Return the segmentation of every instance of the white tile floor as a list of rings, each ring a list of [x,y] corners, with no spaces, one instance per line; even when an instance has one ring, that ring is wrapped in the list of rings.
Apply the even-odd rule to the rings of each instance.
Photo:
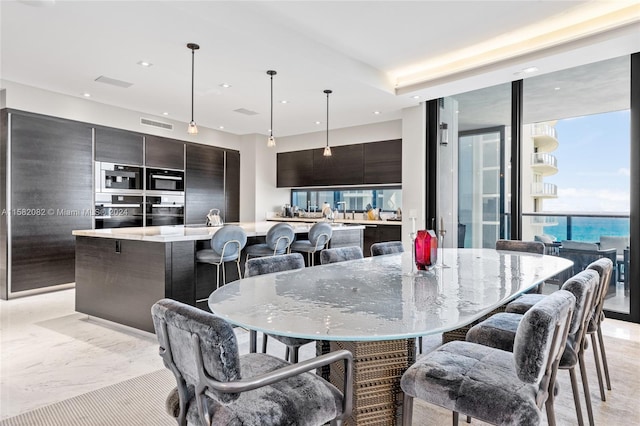
[[[94,318],[75,312],[74,289],[4,301],[0,299],[0,419],[5,418],[97,389],[163,368],[155,335]],[[237,329],[240,353],[248,353],[248,333],[241,329]],[[281,357],[284,356],[284,346],[270,339],[269,352]],[[307,345],[301,349],[300,357],[304,359],[315,355],[315,345]]]
[[[5,301],[0,299],[0,420],[5,418],[116,383],[137,376],[163,368],[155,335],[87,317],[74,311],[74,289]],[[640,325],[607,319],[603,324],[603,333],[608,336],[640,342]],[[240,353],[248,353],[248,333],[237,328]],[[278,356],[284,356],[284,346],[270,339],[269,352]],[[301,349],[301,359],[309,358],[315,354],[315,345],[307,345]]]

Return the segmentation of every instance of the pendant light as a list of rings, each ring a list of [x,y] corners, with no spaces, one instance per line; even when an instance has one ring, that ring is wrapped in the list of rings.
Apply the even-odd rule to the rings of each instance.
[[[328,157],[332,155],[331,149],[329,145],[329,96],[332,92],[332,90],[324,90],[325,95],[326,93],[327,103],[327,108],[326,129],[326,145],[324,149],[323,156]]]
[[[270,135],[268,139],[267,146],[268,147],[275,147],[276,143],[275,139],[273,135],[273,76],[277,74],[277,72],[273,70],[268,70],[267,73],[270,77],[271,83],[271,96],[270,101],[271,99],[270,131]]]
[[[188,43],[187,46],[192,52],[192,60],[191,91],[191,120],[188,126],[188,134],[194,134],[194,135],[198,133],[198,129],[196,124],[194,120],[194,62],[195,50],[197,50],[201,47],[197,44],[193,43]]]

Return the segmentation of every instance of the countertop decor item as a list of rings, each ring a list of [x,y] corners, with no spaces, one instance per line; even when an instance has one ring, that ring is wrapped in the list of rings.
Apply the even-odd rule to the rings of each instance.
[[[209,226],[214,227],[218,227],[223,226],[223,221],[220,215],[220,210],[218,209],[211,209],[206,217],[206,225]]]
[[[195,50],[197,50],[201,47],[197,44],[193,43],[188,43],[187,46],[192,52],[192,59],[191,92],[191,120],[188,127],[188,134],[197,134],[198,130],[197,126],[194,120],[194,62]]]
[[[432,230],[418,230],[414,244],[415,244],[415,262],[418,270],[428,270],[430,266],[435,266],[437,259],[437,253],[438,241],[435,232]]]

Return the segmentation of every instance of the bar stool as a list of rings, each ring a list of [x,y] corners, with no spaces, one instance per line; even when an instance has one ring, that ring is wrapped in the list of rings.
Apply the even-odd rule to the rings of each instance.
[[[265,243],[254,244],[246,247],[246,261],[251,257],[260,257],[281,255],[289,252],[290,246],[294,240],[295,234],[293,227],[287,223],[278,223],[269,229],[265,238]]]
[[[293,242],[291,246],[292,251],[307,253],[307,265],[311,266],[315,266],[315,253],[323,249],[332,237],[332,226],[327,222],[318,222],[311,227],[308,234],[308,240],[301,240]]]
[[[214,233],[211,239],[211,248],[197,251],[196,256],[196,261],[200,263],[206,263],[216,265],[216,289],[219,288],[220,268],[225,262],[235,261],[238,269],[238,275],[241,279],[240,261],[241,253],[247,242],[247,235],[243,228],[236,225],[225,225]],[[224,266],[222,269],[223,286],[226,282]]]

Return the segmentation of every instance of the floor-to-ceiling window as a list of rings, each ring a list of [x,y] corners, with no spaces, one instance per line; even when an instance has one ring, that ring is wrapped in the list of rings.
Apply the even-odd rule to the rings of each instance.
[[[448,136],[449,143],[440,145],[440,180],[446,182],[452,180],[457,181],[457,191],[441,191],[439,198],[440,215],[447,216],[454,209],[459,224],[458,247],[495,247],[495,242],[499,239],[509,237],[509,202],[510,198],[509,183],[510,157],[509,140],[511,120],[511,84],[500,85],[451,96],[443,99],[444,111],[440,113],[449,117],[448,130],[453,133]],[[443,188],[443,184],[439,183],[438,188]]]
[[[437,123],[428,121],[431,130],[447,142],[438,144],[438,177],[437,192],[438,214],[444,216],[454,211],[463,236],[457,240],[460,247],[493,247],[497,238],[531,239],[549,237],[559,242],[570,240],[592,243],[597,250],[613,250],[615,255],[614,280],[604,308],[612,317],[636,321],[640,319],[640,284],[633,262],[638,263],[633,246],[640,227],[640,179],[636,179],[640,160],[640,52],[636,54],[546,74],[522,76],[523,80],[439,99],[441,117]],[[512,192],[509,183],[515,184]]]
[[[630,249],[630,56],[625,56],[525,79],[523,85],[522,180],[521,196],[523,209],[522,238],[527,240],[539,235],[545,235],[560,242],[569,240],[596,244],[600,250],[615,250],[616,265],[612,287],[605,301],[605,310],[629,314],[629,277],[625,277],[625,251]]]

